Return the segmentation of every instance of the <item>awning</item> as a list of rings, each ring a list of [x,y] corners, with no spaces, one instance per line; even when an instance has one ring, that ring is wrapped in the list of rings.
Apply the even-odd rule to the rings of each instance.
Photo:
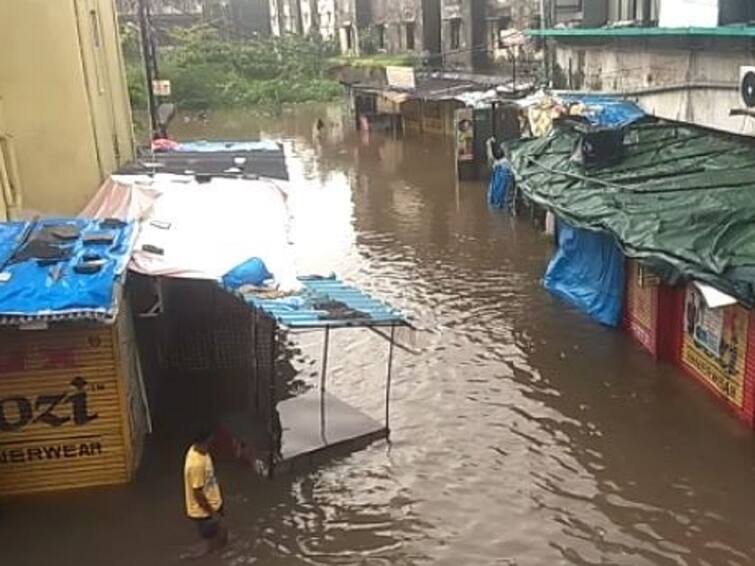
[[[709,285],[699,282],[694,282],[695,287],[699,290],[702,295],[707,307],[711,309],[719,308],[736,304],[737,299]]]
[[[111,176],[80,215],[86,218],[117,218],[136,221],[139,225],[139,233],[129,266],[131,270],[151,276],[220,280],[229,271],[252,258],[261,258],[282,289],[298,290],[293,249],[289,243],[289,215],[285,185],[271,180],[251,180],[214,177],[206,182],[199,182],[195,177],[159,174],[154,176]]]
[[[399,326],[409,325],[407,319],[399,312],[386,304],[371,297],[356,288],[346,284],[335,278],[309,277],[299,277],[303,288],[301,292],[277,298],[267,298],[256,289],[247,290],[243,288],[235,290],[248,304],[262,311],[284,327],[294,328],[374,327]]]
[[[587,167],[573,158],[581,134],[572,128],[560,128],[548,137],[522,141],[514,146],[512,162],[520,188],[527,197],[573,225],[611,234],[628,257],[640,260],[669,283],[700,281],[730,295],[751,308],[755,303],[755,153],[752,139],[717,133],[707,129],[649,119],[624,126],[619,155],[611,152],[606,161]]]

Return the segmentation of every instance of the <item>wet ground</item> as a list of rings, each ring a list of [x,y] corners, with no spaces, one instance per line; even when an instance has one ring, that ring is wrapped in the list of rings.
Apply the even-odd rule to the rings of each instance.
[[[551,252],[549,241],[528,223],[487,209],[482,184],[455,184],[451,148],[432,138],[396,141],[354,134],[335,108],[307,107],[273,119],[231,114],[179,125],[176,136],[248,138],[264,135],[286,139],[294,185],[292,203],[302,272],[331,270],[412,313],[420,331],[410,338],[419,354],[398,353],[395,379],[391,446],[381,443],[300,476],[264,482],[233,466],[220,467],[233,540],[223,555],[196,563],[234,565],[364,564],[529,565],[582,564],[755,564],[755,444],[751,435],[693,383],[669,366],[657,365],[622,333],[598,326],[548,295],[538,282]],[[4,504],[0,516],[0,562],[4,565],[178,565],[196,535],[182,516],[180,453],[148,460],[134,485],[123,487],[18,499]],[[376,416],[381,413],[384,348],[369,334],[343,332],[333,337],[331,391]],[[313,147],[310,128],[318,116],[326,116],[329,131],[321,145]],[[314,382],[317,369],[305,354],[295,361],[305,380]],[[303,352],[319,352],[319,336],[302,336]]]

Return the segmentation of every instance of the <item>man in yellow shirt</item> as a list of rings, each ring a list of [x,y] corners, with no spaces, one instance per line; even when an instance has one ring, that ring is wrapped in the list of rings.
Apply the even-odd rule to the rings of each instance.
[[[206,552],[211,553],[221,548],[227,543],[227,531],[223,523],[223,501],[221,491],[215,475],[213,463],[209,450],[210,443],[212,439],[212,431],[206,428],[198,434],[186,454],[184,472],[186,511],[187,515],[197,526],[200,537],[207,542]]]

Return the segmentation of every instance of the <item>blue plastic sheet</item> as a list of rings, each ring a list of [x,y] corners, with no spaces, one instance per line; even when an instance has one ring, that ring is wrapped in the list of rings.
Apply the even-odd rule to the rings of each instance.
[[[559,97],[565,102],[584,104],[588,110],[584,117],[594,126],[613,128],[621,128],[631,124],[645,117],[645,113],[633,102],[621,98],[598,95],[574,95],[564,94]]]
[[[102,228],[100,221],[79,219],[50,219],[32,223],[0,224],[0,256],[11,256],[19,246],[19,234],[28,232],[30,238],[47,226],[74,225],[81,231],[81,236],[73,241],[59,243],[71,249],[71,258],[51,264],[44,264],[33,258],[19,262],[8,261],[1,272],[10,276],[8,280],[0,283],[0,314],[8,316],[38,316],[85,313],[114,314],[116,310],[115,284],[124,273],[132,250],[134,228],[132,224],[113,228]],[[101,257],[105,262],[98,272],[90,274],[77,273],[74,268],[80,263],[85,255]],[[114,237],[112,243],[84,244],[83,235],[108,233]]]
[[[0,223],[0,273],[4,266],[15,252],[29,224],[28,222],[11,222],[9,223]]]
[[[262,311],[282,325],[291,328],[358,327],[393,326],[406,324],[406,317],[392,307],[367,295],[356,288],[346,284],[332,276],[328,277],[299,277],[303,289],[295,295],[273,299],[258,297],[254,293],[240,294],[249,305]]]
[[[223,277],[223,284],[225,288],[234,291],[245,285],[261,286],[266,280],[274,278],[268,270],[264,262],[259,258],[255,258],[250,259],[234,268]]]
[[[564,299],[601,323],[610,326],[617,326],[621,319],[625,281],[624,266],[624,256],[612,238],[604,233],[575,228],[563,222],[558,223],[558,249],[549,265],[544,278],[544,286],[552,293]]]
[[[183,142],[173,151],[178,152],[190,152],[211,153],[227,151],[230,152],[242,152],[261,151],[280,152],[281,148],[276,142],[268,140],[261,140],[259,141],[207,141]]]
[[[509,164],[505,162],[497,162],[494,166],[488,189],[488,204],[492,207],[501,209],[505,208],[507,201],[509,189],[513,181],[513,176],[511,168]]]

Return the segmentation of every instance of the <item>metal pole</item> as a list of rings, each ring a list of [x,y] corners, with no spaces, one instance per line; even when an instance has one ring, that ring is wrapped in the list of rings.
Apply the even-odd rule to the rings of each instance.
[[[253,406],[258,416],[261,412],[260,402],[261,394],[260,388],[262,381],[261,376],[260,353],[259,328],[259,315],[257,309],[254,309],[252,316],[252,336],[254,363]]]
[[[268,476],[271,480],[274,476],[274,471],[277,448],[276,434],[282,434],[282,430],[276,430],[275,424],[276,420],[275,416],[277,409],[276,377],[277,373],[277,324],[273,322],[271,334],[272,339],[271,350],[271,367],[269,389],[269,408],[270,412],[269,416],[270,422],[270,448]]]
[[[491,130],[492,136],[495,140],[497,137],[497,122],[496,118],[498,102],[494,101],[491,104]]]
[[[323,352],[323,358],[321,372],[321,393],[324,393],[326,390],[326,380],[328,360],[329,347],[330,327],[325,327],[324,341]]]
[[[516,90],[517,74],[517,56],[516,47],[513,47],[513,57],[512,62],[513,60],[512,79],[512,90],[514,95],[516,94],[517,88]]]
[[[386,388],[385,421],[385,426],[387,435],[390,436],[390,399],[392,380],[392,368],[394,351],[395,325],[392,325],[390,337],[388,359],[387,365]]]
[[[150,24],[147,4],[148,0],[138,0],[138,11],[141,41],[144,61],[147,92],[148,112],[150,117],[151,131],[153,135],[158,131],[158,126],[157,109],[153,89],[154,72],[155,68],[153,60],[154,59],[153,44],[151,38]]]
[[[550,8],[550,4],[547,4],[547,0],[540,0],[540,19],[541,37],[543,52],[543,56],[545,75],[546,85],[549,86],[550,78],[550,67],[548,41],[544,34],[545,31],[548,25],[548,21],[546,7]]]
[[[326,405],[325,401],[326,383],[329,348],[330,327],[325,327],[323,354],[323,359],[321,373],[320,402],[320,433],[321,439],[324,445],[328,445],[326,430]]]

